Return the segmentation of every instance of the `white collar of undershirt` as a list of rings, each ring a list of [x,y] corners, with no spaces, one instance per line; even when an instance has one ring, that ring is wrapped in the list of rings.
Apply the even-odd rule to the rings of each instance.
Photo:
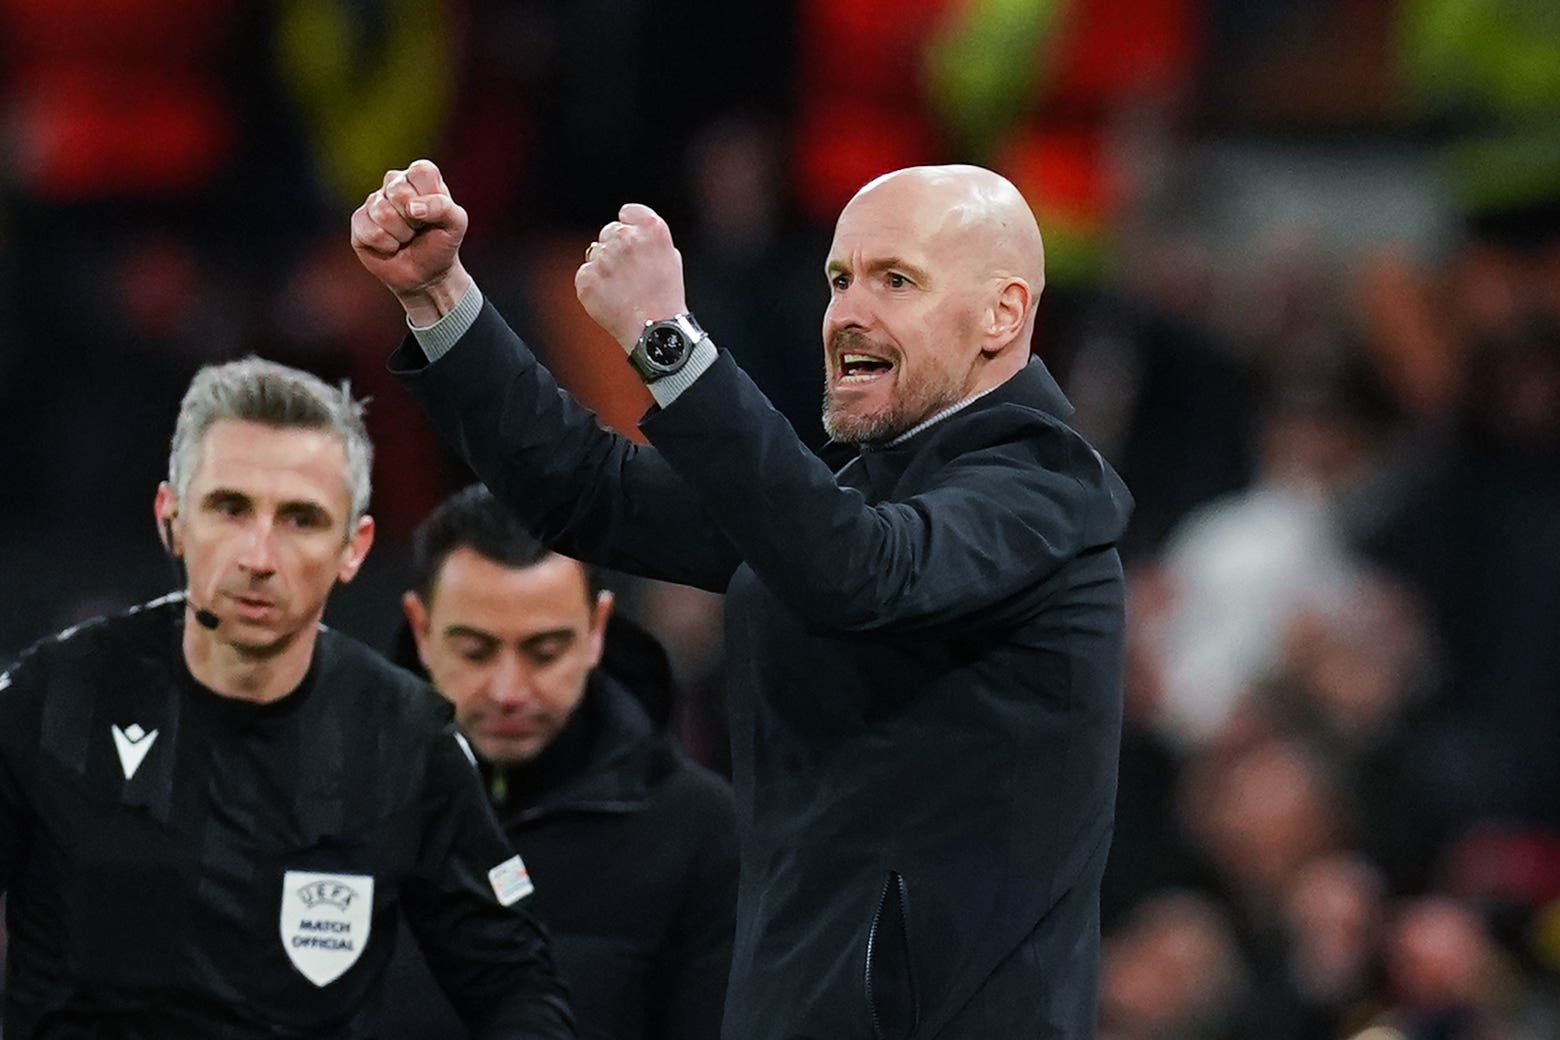
[[[935,414],[889,441],[882,446],[890,447],[899,445],[934,425],[957,413],[1003,385],[999,383],[962,400]]]

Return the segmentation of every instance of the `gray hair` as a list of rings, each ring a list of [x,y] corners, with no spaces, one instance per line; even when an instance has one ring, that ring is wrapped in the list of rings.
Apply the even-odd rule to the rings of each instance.
[[[273,427],[319,430],[339,438],[346,452],[345,480],[351,499],[351,525],[366,513],[371,490],[372,447],[364,423],[366,401],[355,401],[345,380],[335,389],[312,374],[253,356],[241,360],[203,367],[194,377],[182,401],[171,442],[168,481],[182,503],[208,430],[221,420],[248,421]]]

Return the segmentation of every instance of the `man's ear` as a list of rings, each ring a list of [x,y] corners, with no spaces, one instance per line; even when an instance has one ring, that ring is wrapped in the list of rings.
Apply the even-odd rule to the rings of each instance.
[[[401,604],[416,645],[418,655],[426,669],[428,663],[426,646],[430,633],[430,618],[428,609],[416,592],[406,590],[401,599]]]
[[[998,286],[994,295],[990,300],[985,314],[984,343],[981,351],[989,356],[999,354],[1016,339],[1021,338],[1030,314],[1034,296],[1027,282],[1020,278],[1010,277]]]
[[[607,589],[598,593],[592,613],[590,634],[591,644],[591,666],[594,667],[599,664],[604,650],[604,640],[606,628],[615,604],[614,594]]]
[[[374,540],[375,526],[372,517],[365,515],[359,519],[344,549],[341,565],[338,571],[338,580],[343,583],[350,582],[359,570]]]
[[[154,500],[154,517],[158,536],[167,551],[174,556],[182,555],[178,544],[172,523],[178,514],[178,504],[176,495],[166,480],[159,484]]]

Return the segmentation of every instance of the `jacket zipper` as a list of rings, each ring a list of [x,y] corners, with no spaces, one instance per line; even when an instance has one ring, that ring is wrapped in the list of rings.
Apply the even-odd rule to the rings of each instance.
[[[889,871],[881,891],[871,922],[867,939],[865,965],[865,990],[869,1015],[876,1040],[900,1040],[885,1036],[883,1024],[880,1019],[875,998],[873,979],[873,962],[888,896],[891,889],[897,889],[902,937],[906,945],[906,974],[911,1006],[910,1015],[910,1029],[912,1033],[920,1018],[913,979],[909,974],[908,951],[908,891],[903,877],[898,871]]]

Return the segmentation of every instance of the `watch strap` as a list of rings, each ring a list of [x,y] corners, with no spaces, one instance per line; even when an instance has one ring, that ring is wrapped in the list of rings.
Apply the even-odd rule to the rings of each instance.
[[[694,347],[689,358],[679,371],[646,385],[658,406],[664,409],[668,407],[704,373],[718,358],[718,350],[711,339],[706,335]]]

